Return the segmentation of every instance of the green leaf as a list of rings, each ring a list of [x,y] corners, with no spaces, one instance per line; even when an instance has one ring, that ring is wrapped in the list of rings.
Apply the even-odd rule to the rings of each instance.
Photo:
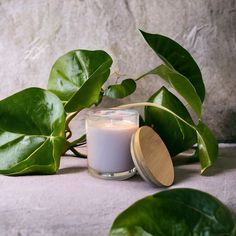
[[[199,156],[202,169],[201,172],[202,173],[216,161],[218,154],[218,145],[216,140],[214,136],[208,127],[200,121],[197,127],[196,128],[198,136],[198,156]]]
[[[139,127],[145,126],[146,124],[142,116],[140,114],[139,116]]]
[[[165,65],[160,65],[154,69],[144,75],[150,74],[154,74],[158,75],[164,80],[170,84],[188,103],[199,118],[201,117],[202,107],[202,103],[195,89],[188,79],[174,70],[170,68]]]
[[[110,73],[110,68],[112,64],[112,59],[106,52],[102,51],[74,50],[60,57],[55,63],[52,68],[49,79],[48,84],[48,89],[57,95],[63,102],[66,112],[70,112],[79,111],[84,108],[92,106],[93,104],[97,104],[101,99],[101,94],[100,94],[102,86],[108,78]]]
[[[162,109],[156,107],[147,106],[145,109],[145,123],[153,128],[160,136],[163,140],[167,147],[169,151],[171,156],[174,156],[192,147],[197,141],[197,137],[196,132],[194,129],[177,118],[172,114]],[[150,97],[148,101],[165,107],[173,112],[189,123],[189,124],[194,125],[191,117],[189,113],[185,107],[179,99],[164,87],[163,87]]]
[[[58,170],[60,162],[60,157],[65,147],[65,114],[63,106],[57,96],[45,90],[38,88],[29,88],[0,101],[0,174],[9,175],[40,174],[53,174]]]
[[[85,144],[87,139],[86,134],[84,134],[77,139],[71,142],[68,142],[67,140],[67,147],[68,149],[72,147],[75,147],[80,146],[84,144]]]
[[[112,98],[123,98],[128,96],[133,93],[136,89],[136,82],[132,79],[124,79],[121,84],[110,85],[107,89],[104,94],[105,95]]]
[[[176,119],[180,122],[182,122],[191,128],[196,131],[198,139],[198,149],[199,147],[198,155],[200,160],[202,171],[201,169],[201,173],[202,173],[215,162],[218,156],[218,145],[214,136],[211,132],[208,127],[201,122],[200,122],[198,126],[193,125],[189,120],[186,121],[182,116],[182,111],[179,115],[174,112],[166,107],[162,105],[156,103],[148,102],[144,102],[140,103],[137,103],[129,104],[118,106],[118,108],[125,108],[138,107],[143,106],[154,107],[161,111],[165,111],[170,115],[173,117],[167,119]],[[170,132],[172,131],[169,120],[166,119],[167,124]],[[182,132],[183,128],[180,128],[182,133],[184,138],[184,132]],[[179,145],[179,144],[178,140],[175,144],[176,146]],[[152,126],[151,122],[148,126]],[[155,121],[158,119],[157,117]]]
[[[200,70],[197,64],[187,50],[185,49],[173,40],[165,36],[157,34],[151,34],[140,30],[144,38],[148,44],[163,61],[168,67],[175,70],[187,78],[191,82],[200,98],[203,103],[205,94],[205,88]]]
[[[190,189],[186,189],[175,189],[163,191],[139,200],[119,215],[115,220],[110,231],[110,236],[147,236],[151,235],[155,236],[174,235],[188,236],[193,235],[206,235],[217,236],[221,235],[228,236],[232,235],[235,223],[230,212],[224,204],[210,194],[198,190]]]

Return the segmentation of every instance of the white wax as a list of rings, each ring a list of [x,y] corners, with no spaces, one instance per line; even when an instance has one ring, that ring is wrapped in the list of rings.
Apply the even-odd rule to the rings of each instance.
[[[137,125],[130,122],[125,121],[121,121],[110,124],[102,123],[91,126],[92,125],[87,126],[88,163],[89,167],[90,167],[100,172],[122,172],[130,170],[135,167],[134,166],[130,152],[130,145],[132,134],[138,129]]]

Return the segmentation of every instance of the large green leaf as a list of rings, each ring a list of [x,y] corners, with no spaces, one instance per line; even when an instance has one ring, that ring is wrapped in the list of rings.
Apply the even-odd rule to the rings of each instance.
[[[198,126],[192,124],[192,122],[186,121],[182,116],[177,114],[168,108],[164,106],[157,103],[147,102],[143,102],[141,103],[137,103],[129,104],[118,106],[118,108],[127,108],[145,106],[157,108],[160,111],[165,111],[172,116],[172,118],[184,123],[191,128],[196,131],[198,142],[198,147],[199,151],[197,152],[201,165],[201,173],[203,174],[207,168],[208,168],[217,160],[218,154],[218,145],[214,136],[206,125],[201,122],[200,122]],[[179,144],[177,139],[175,144],[176,146]],[[168,126],[169,124],[169,120],[166,120],[167,124]],[[148,125],[152,126],[152,123]],[[171,127],[169,130],[172,131]]]
[[[202,173],[216,161],[218,154],[218,145],[216,140],[210,129],[203,123],[202,124],[201,120],[196,128],[198,137],[198,154],[202,168]]]
[[[160,135],[167,147],[171,155],[174,156],[181,152],[182,152],[190,148],[197,142],[197,138],[196,131],[174,116],[168,112],[164,110],[154,107],[147,106],[145,109],[145,123],[150,126],[153,127],[156,132]],[[182,118],[190,124],[194,126],[194,124],[189,113],[185,107],[177,97],[170,92],[164,87],[163,87],[150,97],[148,101],[154,103],[161,105],[167,108]]]
[[[202,103],[194,87],[188,79],[176,71],[165,65],[160,65],[154,69],[149,72],[145,73],[144,77],[145,76],[149,74],[159,75],[162,79],[169,83],[188,103],[199,118],[201,117],[202,107]],[[143,77],[139,77],[138,79],[142,78]]]
[[[126,79],[122,81],[121,84],[117,84],[111,85],[105,90],[104,95],[105,95],[112,98],[123,98],[128,96],[133,93],[136,89],[136,82],[132,79]]]
[[[74,50],[60,57],[55,63],[52,68],[49,79],[48,84],[48,89],[54,93],[63,101],[66,111],[69,112],[79,111],[84,108],[89,107],[94,104],[98,103],[101,98],[100,94],[102,86],[108,78],[110,73],[110,68],[112,63],[112,59],[106,52],[102,51]]]
[[[113,224],[109,236],[147,236],[151,235],[156,236],[163,236],[176,235],[187,236],[194,235],[198,236],[203,235],[217,236],[221,235],[228,236],[236,235],[233,232],[235,225],[235,223],[231,214],[224,204],[214,197],[207,193],[192,189],[173,189],[171,190],[163,191],[138,201],[123,212],[116,218]]]
[[[11,175],[36,174],[50,174],[54,173],[59,169],[60,157],[65,147],[65,114],[63,106],[57,96],[45,90],[38,88],[29,88],[0,101],[0,174]]]
[[[202,101],[204,101],[205,93],[205,88],[200,70],[197,64],[188,51],[181,46],[173,40],[165,36],[157,34],[151,34],[140,30],[144,38],[148,44],[163,61],[166,65],[175,70],[187,78],[192,84],[195,88],[197,93]]]

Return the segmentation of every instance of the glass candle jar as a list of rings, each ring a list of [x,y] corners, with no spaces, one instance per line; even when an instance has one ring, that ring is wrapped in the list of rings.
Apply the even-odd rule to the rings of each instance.
[[[94,176],[106,179],[116,179],[120,180],[128,178],[135,174],[136,171],[132,159],[130,151],[130,146],[131,138],[134,132],[138,129],[139,125],[139,115],[137,111],[128,109],[124,110],[112,109],[103,109],[99,110],[93,110],[88,113],[86,119],[86,133],[87,137],[88,159],[88,169],[90,174]]]

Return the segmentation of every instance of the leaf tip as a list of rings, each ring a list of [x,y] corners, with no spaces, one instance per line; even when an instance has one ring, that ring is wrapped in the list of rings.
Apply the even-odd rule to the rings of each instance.
[[[142,35],[144,38],[145,33],[146,34],[148,33],[142,30],[143,29],[138,29],[139,31]]]
[[[206,168],[202,168],[200,172],[201,175],[204,175],[206,171],[208,168],[209,167],[204,167]]]

